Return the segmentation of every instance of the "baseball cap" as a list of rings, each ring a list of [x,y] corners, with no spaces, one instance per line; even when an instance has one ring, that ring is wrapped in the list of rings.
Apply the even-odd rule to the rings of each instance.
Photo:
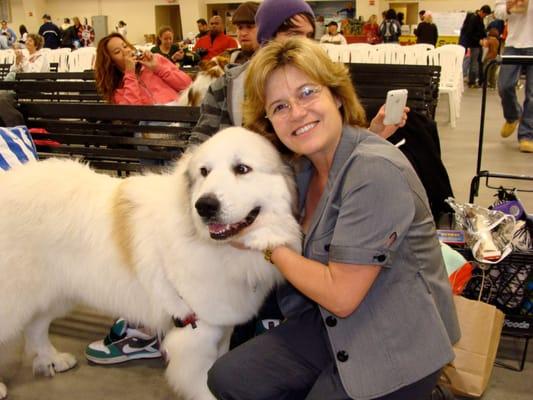
[[[245,2],[240,5],[235,11],[232,17],[232,23],[236,25],[239,24],[255,24],[255,17],[257,10],[259,6],[259,3],[253,2]]]

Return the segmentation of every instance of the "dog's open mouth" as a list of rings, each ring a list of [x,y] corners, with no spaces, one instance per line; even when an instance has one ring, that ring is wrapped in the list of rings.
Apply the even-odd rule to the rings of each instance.
[[[252,224],[260,213],[260,207],[256,207],[242,220],[236,223],[231,224],[209,223],[208,227],[211,238],[217,240],[223,240],[233,236]]]

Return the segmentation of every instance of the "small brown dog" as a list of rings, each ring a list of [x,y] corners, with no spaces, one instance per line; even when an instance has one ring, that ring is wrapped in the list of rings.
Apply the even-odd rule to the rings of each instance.
[[[200,105],[211,83],[224,74],[224,67],[229,61],[228,57],[222,55],[214,57],[208,61],[202,61],[199,65],[199,71],[194,80],[189,87],[182,92],[178,104],[184,106],[192,106],[196,107]]]

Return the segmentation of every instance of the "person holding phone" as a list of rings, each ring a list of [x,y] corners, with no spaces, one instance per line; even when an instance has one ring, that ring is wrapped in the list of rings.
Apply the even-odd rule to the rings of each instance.
[[[190,66],[196,65],[200,60],[197,54],[189,51],[186,46],[181,46],[174,43],[174,30],[169,26],[162,26],[159,30],[156,44],[157,45],[151,48],[151,53],[160,54],[179,66],[189,65]]]
[[[443,367],[455,357],[452,347],[460,335],[453,299],[425,191],[409,162],[397,148],[365,129],[366,123],[363,109],[355,93],[347,68],[342,64],[332,62],[319,45],[305,38],[292,38],[284,42],[274,41],[265,46],[253,57],[245,83],[244,126],[270,139],[295,167],[299,194],[298,208],[302,229],[305,235],[302,255],[286,246],[264,247],[264,255],[283,275],[288,283],[279,289],[278,300],[286,320],[276,327],[252,339],[219,358],[209,372],[207,385],[217,399],[378,399],[385,400],[429,398]],[[251,252],[238,242],[234,246]]]
[[[97,49],[95,65],[95,77],[97,88],[107,101],[114,104],[153,105],[175,104],[179,97],[179,93],[185,89],[192,81],[188,75],[163,56],[146,51],[141,53],[140,57],[135,56],[135,47],[128,42],[121,34],[114,32],[100,40]]]

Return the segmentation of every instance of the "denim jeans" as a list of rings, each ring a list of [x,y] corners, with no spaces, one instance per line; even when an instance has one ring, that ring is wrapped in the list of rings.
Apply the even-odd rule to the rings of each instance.
[[[518,103],[516,86],[520,76],[521,71],[523,67],[520,65],[510,64],[501,66],[498,84],[498,89],[502,105],[505,120],[509,122],[520,120],[518,131],[518,140],[533,140],[533,65],[525,65],[526,72],[525,95],[523,106]],[[527,48],[523,48],[505,47],[503,55],[522,55],[533,56],[533,47]]]
[[[470,61],[468,77],[468,85],[472,85],[482,81],[482,75],[480,66],[480,62],[481,48],[479,47],[470,48]]]

